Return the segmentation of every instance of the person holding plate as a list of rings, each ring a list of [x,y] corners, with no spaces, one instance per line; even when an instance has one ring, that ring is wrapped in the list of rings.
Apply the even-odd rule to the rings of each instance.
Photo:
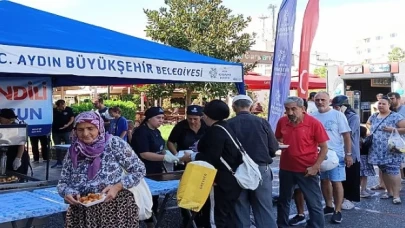
[[[128,189],[138,185],[146,172],[144,163],[138,157],[134,152],[128,143],[119,137],[106,133],[103,120],[99,113],[92,111],[80,113],[75,119],[72,135],[72,143],[64,159],[61,173],[61,177],[57,186],[58,193],[62,196],[69,205],[66,217],[65,226],[67,228],[117,227],[124,228],[139,228],[139,212],[133,194]],[[87,207],[81,205],[80,197],[86,196],[89,194],[100,194],[105,195],[104,202]]]
[[[329,138],[322,124],[316,119],[305,112],[304,102],[302,98],[292,96],[286,99],[284,103],[286,116],[281,117],[277,124],[275,135],[276,139],[281,143],[289,146],[281,151],[279,175],[280,186],[277,210],[277,224],[279,228],[290,227],[289,220],[290,204],[294,189],[298,185],[305,197],[308,209],[310,219],[307,223],[307,227],[319,228],[323,228],[325,224],[324,216],[322,206],[322,193],[319,184],[320,180],[319,173],[321,164],[325,159],[328,149],[327,142]],[[321,149],[318,155],[318,145]]]

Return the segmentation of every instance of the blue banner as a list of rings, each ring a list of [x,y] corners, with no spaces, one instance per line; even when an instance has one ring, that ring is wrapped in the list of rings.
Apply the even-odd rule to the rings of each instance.
[[[284,114],[284,101],[289,96],[289,92],[291,79],[291,72],[294,37],[294,33],[296,17],[296,10],[297,0],[283,0],[278,14],[276,34],[273,63],[271,79],[271,83],[269,103],[269,111],[268,116],[271,127],[275,131],[278,121]]]
[[[5,108],[9,108],[13,109],[19,120],[24,122],[28,125],[27,130],[29,136],[41,136],[50,134],[53,120],[52,88],[51,79],[50,77],[35,77],[30,78],[16,77],[11,77],[7,78],[0,78],[0,109]]]

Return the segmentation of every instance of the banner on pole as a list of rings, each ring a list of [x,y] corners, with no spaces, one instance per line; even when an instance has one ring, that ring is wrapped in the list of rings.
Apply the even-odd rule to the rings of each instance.
[[[269,110],[268,118],[271,126],[274,132],[277,125],[278,120],[284,115],[284,100],[288,97],[291,79],[291,71],[292,61],[291,61],[293,49],[295,24],[296,18],[296,10],[297,0],[283,0],[278,14],[275,45],[274,52],[273,65],[271,79],[272,84],[270,89]]]

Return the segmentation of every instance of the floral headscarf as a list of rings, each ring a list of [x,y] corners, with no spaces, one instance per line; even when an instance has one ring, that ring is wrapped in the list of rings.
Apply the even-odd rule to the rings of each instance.
[[[112,136],[111,134],[106,134],[104,126],[104,122],[99,113],[92,111],[87,111],[79,114],[75,119],[74,127],[75,127],[80,123],[90,123],[94,125],[98,128],[99,132],[99,136],[94,140],[92,144],[87,144],[83,142],[78,138],[77,133],[75,128],[72,134],[72,142],[69,152],[74,168],[77,168],[78,155],[83,155],[84,157],[89,158],[93,160],[88,169],[88,178],[93,179],[101,166],[101,161],[100,156],[103,152],[108,141]]]

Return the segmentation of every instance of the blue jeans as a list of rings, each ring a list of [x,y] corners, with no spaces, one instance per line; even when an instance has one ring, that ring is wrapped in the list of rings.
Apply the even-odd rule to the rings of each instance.
[[[236,215],[236,228],[250,228],[251,226],[250,213],[252,208],[253,213],[255,221],[255,226],[258,228],[270,228],[277,227],[275,219],[275,213],[273,209],[272,194],[272,181],[273,177],[270,165],[265,166],[259,166],[263,181],[261,185],[254,191],[248,190],[243,190],[237,202],[235,207]]]
[[[277,210],[277,224],[279,228],[290,227],[288,223],[289,219],[290,207],[291,199],[296,185],[298,185],[302,192],[303,192],[308,209],[310,219],[307,224],[307,227],[314,228],[323,228],[325,224],[323,209],[322,204],[322,193],[319,184],[319,176],[306,177],[304,172],[300,173],[283,170],[280,169],[279,174],[280,185],[279,190],[280,193],[278,201]]]

